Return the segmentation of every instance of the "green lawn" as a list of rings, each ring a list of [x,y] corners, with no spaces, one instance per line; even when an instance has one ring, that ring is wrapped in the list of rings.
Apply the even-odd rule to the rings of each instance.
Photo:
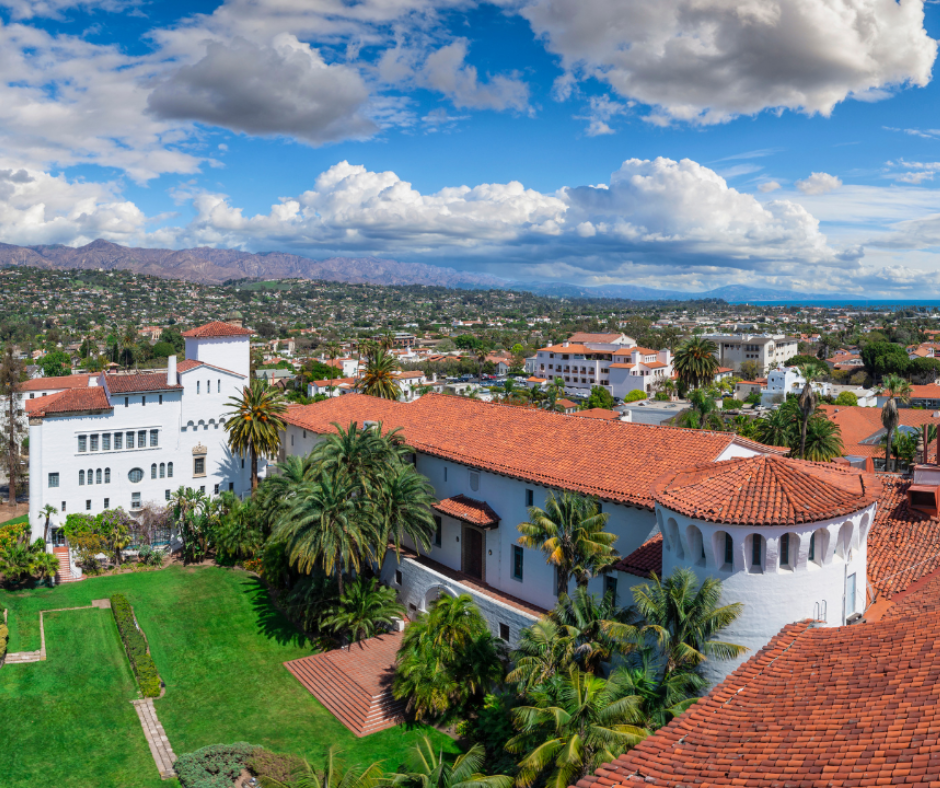
[[[23,516],[0,522],[0,527],[8,525],[18,524],[23,523],[28,523],[28,515],[23,515]],[[0,516],[2,516],[1,512]]]
[[[358,740],[309,694],[281,664],[312,652],[271,604],[261,583],[246,572],[211,567],[194,569],[175,567],[160,571],[120,575],[20,593],[0,592],[0,605],[10,609],[11,652],[39,649],[38,614],[39,610],[84,605],[118,591],[126,593],[147,636],[155,662],[168,688],[165,697],[154,704],[177,756],[212,743],[247,741],[278,751],[299,753],[317,763],[328,746],[335,744],[349,763],[382,760],[388,768],[398,767],[406,750],[428,728],[396,728]],[[101,617],[97,611],[55,614],[57,637],[65,637],[74,620],[71,645],[47,640],[47,663],[6,666],[0,672],[0,774],[12,779],[10,786],[33,785],[34,770],[43,769],[44,777],[57,786],[146,786],[155,769],[151,760],[136,783],[126,783],[117,764],[89,781],[85,767],[90,757],[96,759],[104,728],[116,748],[111,756],[132,772],[140,769],[136,754],[126,747],[127,734],[94,707],[91,723],[75,711],[81,703],[82,677],[94,667],[94,675],[113,675],[110,686],[100,688],[115,706],[130,714],[132,734],[146,752],[146,745],[128,696],[126,663],[109,612],[105,617],[113,654],[102,659],[108,639],[103,633],[96,640],[84,630]],[[24,671],[40,669],[33,691],[38,698],[55,691],[57,704],[32,704],[24,695]],[[21,720],[16,727],[34,731],[17,747],[6,748],[5,729],[10,719]],[[50,754],[58,728],[74,732],[73,747]],[[449,751],[457,751],[454,742],[432,730],[431,735]],[[66,714],[54,710],[67,697]]]

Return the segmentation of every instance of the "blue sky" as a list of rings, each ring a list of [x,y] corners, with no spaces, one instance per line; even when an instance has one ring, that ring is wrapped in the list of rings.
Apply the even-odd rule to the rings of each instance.
[[[940,29],[939,5],[918,0],[601,0],[239,0],[181,3],[122,0],[0,0],[0,243],[81,245],[99,237],[129,245],[181,248],[198,245],[289,251],[312,257],[373,255],[473,270],[517,280],[557,280],[596,285],[615,282],[698,291],[725,284],[760,284],[795,290],[901,297],[940,296],[940,119],[933,75]]]

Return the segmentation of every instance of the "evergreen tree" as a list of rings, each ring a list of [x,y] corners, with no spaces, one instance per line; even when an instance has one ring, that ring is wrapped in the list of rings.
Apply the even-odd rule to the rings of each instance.
[[[12,345],[8,344],[0,360],[0,398],[3,404],[0,414],[0,468],[4,468],[9,480],[9,504],[11,508],[16,506],[17,483],[21,478],[20,451],[22,444],[22,424],[24,416],[22,401],[22,378],[25,371],[20,360],[16,358]]]

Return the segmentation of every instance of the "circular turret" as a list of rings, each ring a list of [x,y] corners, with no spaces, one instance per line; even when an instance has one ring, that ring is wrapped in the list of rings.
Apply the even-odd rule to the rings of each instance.
[[[827,625],[840,625],[865,610],[867,537],[875,512],[881,485],[875,477],[850,467],[800,461],[773,455],[759,456],[701,465],[667,474],[653,484],[657,520],[663,535],[663,577],[668,577],[678,566],[692,569],[700,578],[713,577],[721,579],[723,603],[743,602],[744,608],[736,622],[722,633],[722,640],[746,646],[750,657],[786,624],[811,618]],[[704,667],[711,681],[720,680],[742,660],[713,662]]]

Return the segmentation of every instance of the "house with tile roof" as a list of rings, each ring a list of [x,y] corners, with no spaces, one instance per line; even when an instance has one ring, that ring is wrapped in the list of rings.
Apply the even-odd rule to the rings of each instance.
[[[732,434],[646,425],[599,418],[574,418],[563,414],[431,394],[409,403],[395,402],[354,393],[330,400],[287,409],[283,453],[305,455],[337,424],[380,425],[384,431],[401,426],[405,440],[414,450],[415,468],[429,479],[441,504],[436,511],[437,533],[428,556],[404,556],[400,564],[390,557],[381,574],[384,582],[396,589],[412,615],[426,610],[440,594],[471,594],[496,633],[514,644],[520,631],[558,600],[554,571],[539,552],[518,546],[516,524],[527,520],[529,506],[544,507],[548,494],[569,490],[596,496],[609,517],[608,528],[618,536],[616,546],[621,555],[630,555],[658,531],[652,485],[660,476],[684,465],[786,452]],[[629,578],[619,590],[620,572],[593,579],[588,588],[595,592],[613,591],[623,604],[629,602]],[[489,513],[487,525],[465,507]]]
[[[73,579],[82,575],[59,528],[70,512],[96,514],[119,506],[133,516],[149,501],[164,504],[180,485],[200,489],[208,495],[229,489],[241,495],[250,489],[250,471],[243,458],[229,452],[224,424],[229,398],[238,394],[249,378],[249,330],[212,322],[186,333],[187,359],[180,363],[171,355],[166,369],[102,373],[84,377],[85,383],[26,401],[30,444],[30,522],[34,538],[48,537],[50,547],[67,557],[68,573]],[[48,503],[56,509],[47,534],[42,510]]]

